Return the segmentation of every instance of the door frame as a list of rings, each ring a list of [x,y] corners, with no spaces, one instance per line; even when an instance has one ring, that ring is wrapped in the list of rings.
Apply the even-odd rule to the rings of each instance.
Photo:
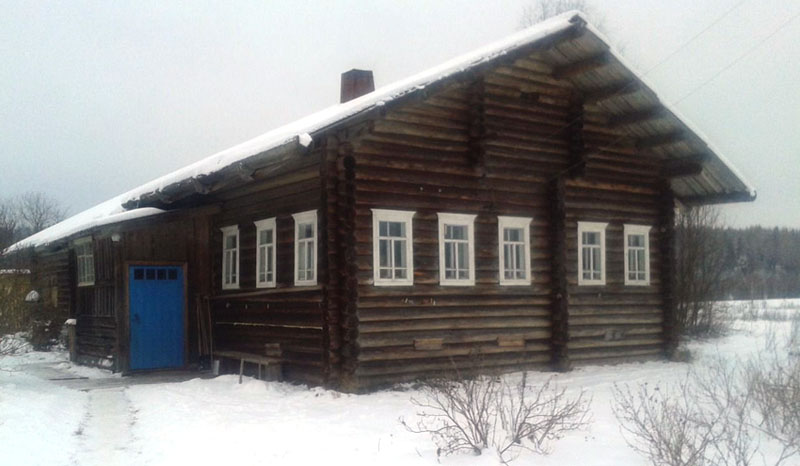
[[[188,269],[187,262],[183,261],[123,261],[124,315],[121,321],[123,327],[119,333],[120,338],[122,341],[120,359],[124,366],[121,371],[122,375],[168,370],[182,369],[186,369],[188,365],[189,355],[189,341],[188,304],[189,300],[188,291]],[[181,368],[130,370],[130,306],[130,266],[153,266],[157,267],[162,266],[181,267],[183,274],[183,295],[184,301],[183,305],[184,359]]]

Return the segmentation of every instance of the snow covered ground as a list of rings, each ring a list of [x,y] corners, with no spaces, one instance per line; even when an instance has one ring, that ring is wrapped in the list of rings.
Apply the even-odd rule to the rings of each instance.
[[[384,391],[366,395],[351,395],[315,388],[247,379],[239,386],[237,376],[222,376],[212,379],[195,379],[184,382],[102,388],[85,391],[65,387],[63,382],[47,380],[31,368],[48,366],[92,381],[118,377],[101,370],[71,365],[63,353],[30,352],[0,358],[0,462],[5,465],[69,465],[275,464],[417,465],[497,465],[502,463],[490,453],[479,456],[461,455],[439,458],[429,437],[408,432],[399,422],[400,417],[413,422],[417,409],[409,399],[420,394],[412,389]],[[530,373],[532,383],[540,383],[550,377],[571,391],[586,390],[592,397],[592,423],[583,431],[575,432],[554,444],[553,452],[546,457],[525,452],[512,464],[563,465],[647,465],[647,461],[627,446],[611,409],[613,383],[666,383],[683,380],[690,366],[699,370],[718,354],[730,359],[752,357],[763,348],[767,334],[782,340],[791,330],[791,321],[756,315],[752,309],[777,310],[789,317],[800,314],[800,300],[766,303],[733,303],[731,308],[744,318],[734,321],[734,330],[728,337],[686,344],[694,355],[691,364],[656,362],[580,368],[565,374]]]

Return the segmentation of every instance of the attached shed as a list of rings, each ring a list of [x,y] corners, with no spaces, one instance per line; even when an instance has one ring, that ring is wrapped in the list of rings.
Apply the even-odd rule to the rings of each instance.
[[[470,369],[477,359],[491,369],[568,368],[575,364],[662,357],[674,347],[672,285],[674,212],[677,206],[754,200],[755,191],[698,131],[661,100],[578,12],[556,17],[413,77],[373,91],[371,73],[357,70],[342,75],[342,103],[218,154],[124,194],[15,245],[12,250],[32,247],[43,253],[69,255],[62,268],[71,272],[79,351],[87,360],[109,360],[118,371],[147,370],[136,362],[143,354],[184,351],[166,366],[193,367],[204,357],[235,354],[269,356],[286,379],[355,391],[439,373],[455,365]],[[155,308],[148,295],[179,296],[173,311]],[[157,321],[141,343],[133,333],[143,316]],[[183,333],[158,333],[177,324],[156,320],[177,311]],[[136,280],[150,273],[157,283],[162,272],[164,288],[150,291]],[[183,281],[183,291],[169,287],[170,276]]]

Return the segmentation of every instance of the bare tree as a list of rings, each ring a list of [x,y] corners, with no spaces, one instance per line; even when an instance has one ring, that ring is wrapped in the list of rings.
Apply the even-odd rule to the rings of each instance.
[[[11,201],[0,199],[0,253],[17,239],[17,219],[15,209]]]
[[[592,25],[600,30],[605,32],[605,23],[604,16],[584,0],[537,0],[524,7],[520,21],[520,27],[525,28],[562,13],[573,10],[578,10],[588,15],[591,19]]]
[[[681,208],[676,216],[676,245],[675,282],[676,316],[678,328],[681,333],[702,334],[711,334],[719,329],[721,315],[714,301],[725,295],[725,250],[719,211],[715,207],[702,206]]]
[[[17,214],[20,224],[27,230],[26,234],[34,234],[64,219],[67,211],[53,198],[41,192],[29,192],[20,196],[17,201]]]

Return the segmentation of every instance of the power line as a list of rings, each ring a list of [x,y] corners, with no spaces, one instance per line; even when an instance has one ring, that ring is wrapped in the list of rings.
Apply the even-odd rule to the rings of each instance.
[[[709,78],[682,97],[672,103],[674,105],[678,104],[709,84],[711,82],[726,71],[733,67],[748,55],[763,45],[800,16],[800,11],[792,16],[786,21],[768,35],[747,50],[730,63],[721,69]]]
[[[720,22],[739,7],[749,0],[742,0],[726,11],[719,17],[700,31],[691,37],[676,49],[654,65],[643,72],[643,76],[645,76],[683,50],[691,44],[702,35]]]

